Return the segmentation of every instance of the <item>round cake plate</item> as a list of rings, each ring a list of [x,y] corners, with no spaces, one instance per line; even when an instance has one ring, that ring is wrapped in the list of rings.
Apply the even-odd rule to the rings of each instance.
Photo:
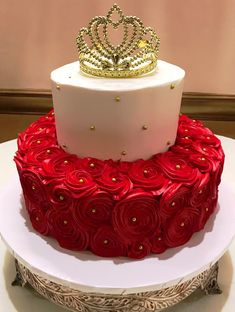
[[[37,234],[32,228],[24,207],[21,188],[17,173],[16,172],[9,184],[5,186],[0,198],[0,235],[10,251],[17,260],[18,277],[24,285],[28,281],[39,293],[58,304],[76,311],[128,311],[155,311],[163,309],[179,302],[199,287],[208,289],[208,283],[215,285],[215,280],[218,269],[216,263],[228,248],[235,234],[235,211],[233,206],[235,194],[224,179],[220,186],[218,209],[209,220],[204,230],[193,235],[190,241],[184,246],[168,250],[160,255],[150,256],[142,260],[131,260],[124,258],[102,258],[94,255],[89,252],[71,252],[59,247],[56,241]],[[215,291],[219,290],[214,286]]]

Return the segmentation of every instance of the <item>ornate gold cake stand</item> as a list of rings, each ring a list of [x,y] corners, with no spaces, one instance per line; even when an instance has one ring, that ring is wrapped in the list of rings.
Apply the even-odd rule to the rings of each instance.
[[[169,287],[163,288],[156,291],[143,292],[132,294],[121,294],[117,295],[111,294],[89,293],[84,292],[61,285],[44,278],[32,272],[22,264],[16,260],[15,262],[16,268],[16,277],[12,284],[14,286],[18,285],[23,286],[29,285],[41,295],[54,303],[64,307],[72,311],[87,312],[123,312],[127,311],[132,312],[145,312],[160,311],[176,304],[182,301],[197,289],[200,288],[207,294],[219,294],[222,292],[219,287],[217,282],[218,270],[218,261],[208,269],[188,281]]]

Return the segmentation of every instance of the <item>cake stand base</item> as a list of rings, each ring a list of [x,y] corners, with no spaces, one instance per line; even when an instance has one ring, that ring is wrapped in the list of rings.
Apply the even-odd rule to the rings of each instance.
[[[15,260],[16,270],[16,277],[12,284],[14,286],[24,286],[29,285],[41,295],[54,303],[72,311],[87,312],[122,312],[126,311],[133,312],[141,312],[160,311],[176,304],[182,301],[197,289],[202,289],[207,294],[222,294],[217,282],[219,266],[218,268],[218,261],[208,269],[188,281],[169,287],[163,288],[156,291],[143,292],[132,294],[123,294],[118,295],[112,294],[87,293],[58,284],[42,277],[32,272],[17,260]]]

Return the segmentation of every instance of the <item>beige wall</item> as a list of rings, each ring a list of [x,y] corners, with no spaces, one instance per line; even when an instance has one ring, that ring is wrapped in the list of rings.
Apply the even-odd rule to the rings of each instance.
[[[185,86],[185,91],[210,92],[216,93],[235,94],[235,0],[116,0],[127,15],[139,15],[146,25],[153,26],[157,31],[161,39],[160,58],[179,65],[186,69],[187,74]],[[81,26],[86,26],[88,21],[95,15],[104,15],[114,2],[113,0],[2,0],[0,12],[0,89],[5,88],[50,88],[49,74],[51,70],[63,64],[76,60],[77,56],[75,42],[76,35]]]

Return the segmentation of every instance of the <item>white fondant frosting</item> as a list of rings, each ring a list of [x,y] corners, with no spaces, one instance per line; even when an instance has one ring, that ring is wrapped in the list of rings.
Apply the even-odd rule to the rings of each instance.
[[[100,159],[126,160],[131,161],[141,158],[146,159],[157,153],[166,151],[169,147],[168,142],[172,145],[175,141],[183,87],[183,82],[185,73],[183,69],[163,61],[158,61],[157,70],[147,75],[136,78],[103,78],[87,76],[79,70],[79,62],[70,63],[55,70],[51,74],[53,101],[55,113],[58,143],[68,151],[81,157],[94,157]],[[175,88],[170,88],[173,83]]]

